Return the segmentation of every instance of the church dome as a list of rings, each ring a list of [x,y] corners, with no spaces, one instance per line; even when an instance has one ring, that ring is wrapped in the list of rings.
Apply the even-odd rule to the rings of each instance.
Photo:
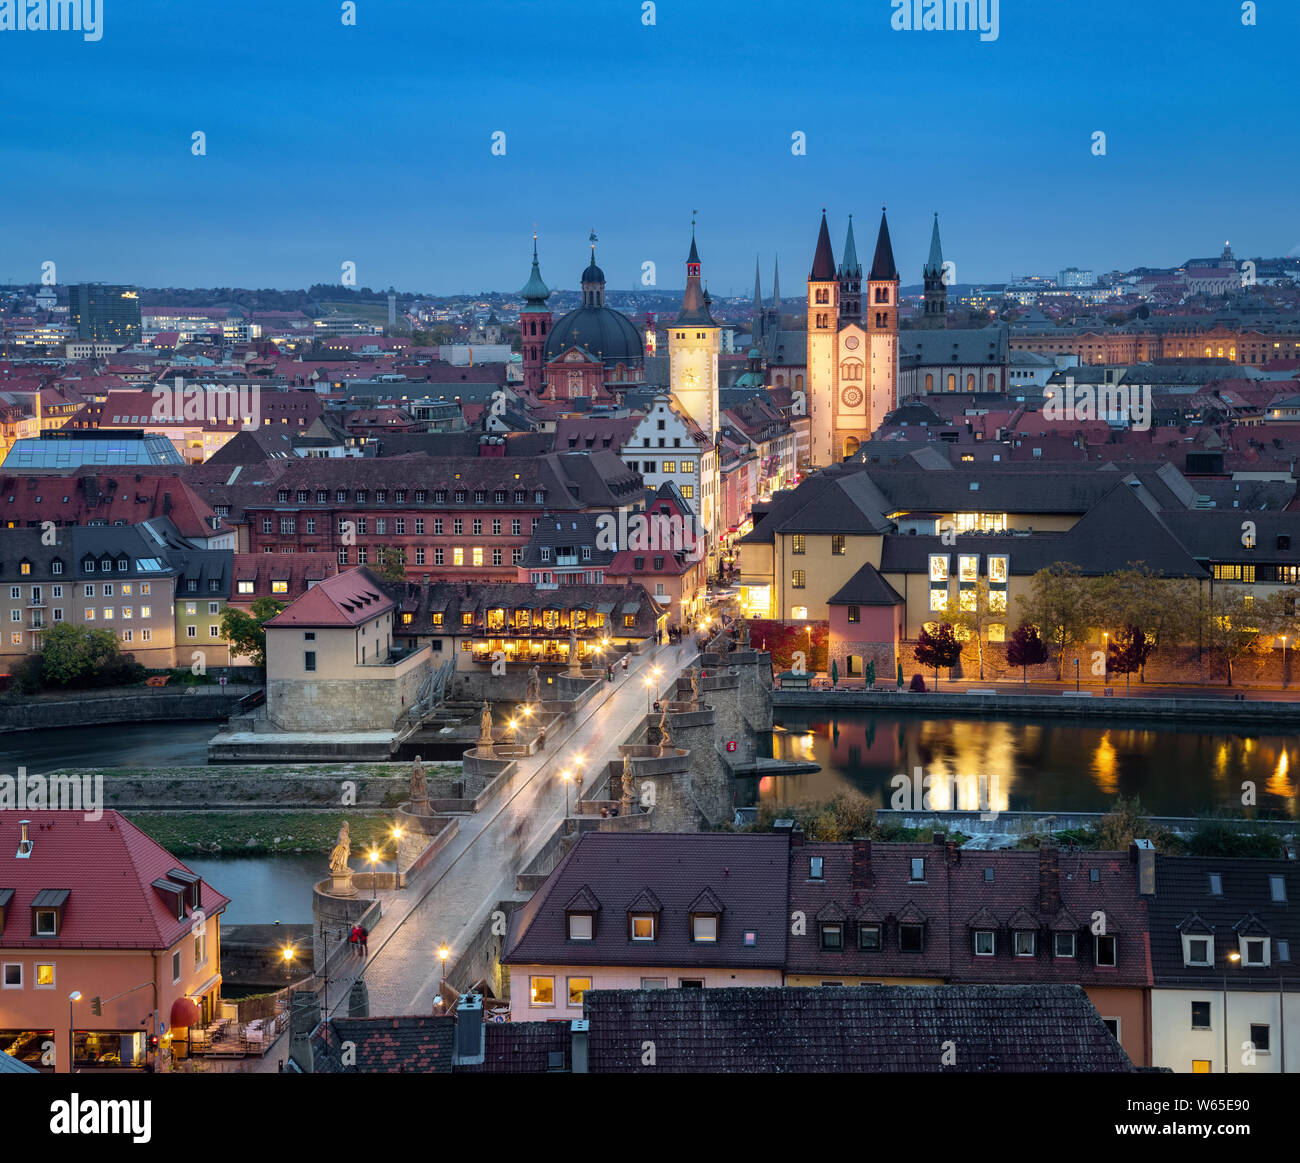
[[[639,366],[643,360],[643,344],[640,334],[627,317],[611,308],[602,307],[581,307],[566,314],[553,325],[545,344],[545,359],[549,362],[570,346],[580,346],[600,358],[607,368],[621,363],[627,366]]]
[[[581,279],[581,283],[599,283],[604,284],[606,280],[603,270],[596,265],[593,256],[593,261],[582,274]]]

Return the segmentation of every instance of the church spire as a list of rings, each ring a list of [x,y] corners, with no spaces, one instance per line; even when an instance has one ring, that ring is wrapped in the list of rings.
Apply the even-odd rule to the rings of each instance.
[[[898,274],[895,264],[884,206],[882,206],[882,216],[872,266],[868,277],[870,281],[897,281]]]
[[[849,215],[846,239],[840,270],[841,279],[860,277],[861,269],[857,256],[853,228],[852,215]]]
[[[815,282],[835,281],[836,277],[836,266],[830,239],[825,209],[823,208],[813,264],[809,280]]]
[[[779,255],[774,260],[773,293],[773,306],[779,316],[780,310],[779,271]]]
[[[535,309],[541,306],[550,295],[550,291],[542,279],[540,273],[537,246],[537,235],[534,231],[533,238],[533,253],[530,277],[520,293],[526,301],[528,306]]]
[[[942,272],[943,261],[938,222],[938,215],[935,211],[929,250],[929,256],[923,272],[928,276],[937,275]]]
[[[752,327],[753,341],[757,342],[763,336],[763,306],[761,292],[761,284],[759,266],[759,258],[756,253],[753,307],[753,318]]]
[[[687,281],[681,307],[676,322],[712,326],[716,326],[709,311],[709,300],[701,285],[701,264],[695,238],[695,220],[692,216],[691,245],[687,260]]]

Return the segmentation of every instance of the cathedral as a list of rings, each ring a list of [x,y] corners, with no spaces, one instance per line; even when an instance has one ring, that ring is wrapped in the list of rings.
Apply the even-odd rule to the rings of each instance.
[[[826,215],[823,211],[812,267],[807,283],[807,409],[811,424],[811,459],[814,466],[826,467],[852,455],[897,403],[899,275],[895,264],[886,216],[883,209],[874,255],[864,282],[857,255],[851,216],[841,262],[836,265]]]

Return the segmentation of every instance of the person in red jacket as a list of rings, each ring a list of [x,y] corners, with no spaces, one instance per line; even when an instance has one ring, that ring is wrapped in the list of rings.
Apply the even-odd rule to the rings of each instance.
[[[354,956],[360,955],[361,945],[361,927],[358,925],[354,925],[351,930],[350,935],[349,942],[352,948],[352,952]]]

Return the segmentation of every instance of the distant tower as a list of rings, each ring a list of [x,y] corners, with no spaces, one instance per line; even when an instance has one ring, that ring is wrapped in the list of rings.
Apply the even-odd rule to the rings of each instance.
[[[761,343],[764,333],[764,311],[761,293],[761,286],[759,268],[759,259],[756,254],[755,271],[754,296],[752,314],[752,333],[751,346],[755,346]]]
[[[1236,260],[1229,242],[1225,241],[1224,247],[1220,257],[1220,266],[1223,268],[1236,269]]]
[[[502,323],[492,310],[484,328],[484,343],[494,345],[500,344],[502,333]]]
[[[397,304],[397,296],[391,286],[387,296],[388,314],[387,312],[388,326],[390,333],[395,329],[397,314],[396,308]]]
[[[861,267],[857,259],[851,214],[849,216],[845,247],[839,269],[840,295],[840,320],[858,323],[861,318]]]
[[[825,213],[823,209],[813,264],[807,283],[807,378],[809,397],[806,404],[811,423],[811,460],[814,465],[827,466],[838,462],[840,457],[832,444],[838,385],[837,341],[840,286]]]
[[[943,261],[937,216],[935,212],[928,259],[923,269],[923,317],[920,326],[929,329],[944,329],[946,325],[946,285],[943,272]]]
[[[701,266],[692,223],[691,245],[687,260],[687,282],[679,314],[669,328],[670,389],[678,403],[710,440],[714,440],[719,418],[718,375],[720,328],[711,316],[708,297],[701,285]]]
[[[542,390],[545,360],[544,354],[545,344],[552,320],[552,313],[546,305],[550,292],[540,275],[537,251],[537,236],[534,232],[533,258],[530,276],[521,293],[526,303],[520,313],[521,346],[523,358],[524,390],[536,396]]]

